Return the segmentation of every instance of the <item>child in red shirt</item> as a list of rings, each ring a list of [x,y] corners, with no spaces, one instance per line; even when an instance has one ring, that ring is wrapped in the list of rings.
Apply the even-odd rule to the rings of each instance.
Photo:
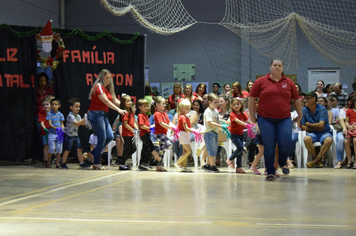
[[[247,122],[248,118],[243,112],[243,104],[241,100],[241,98],[233,98],[231,101],[231,107],[232,111],[230,114],[230,118],[231,124],[230,128],[231,136],[231,140],[235,145],[237,149],[233,152],[231,156],[226,160],[227,164],[232,168],[234,168],[235,167],[234,163],[234,159],[237,158],[236,162],[236,173],[240,173],[242,174],[246,172],[243,169],[241,164],[242,156],[244,150],[243,143],[243,131],[246,125],[246,120]]]
[[[188,157],[191,153],[192,152],[190,146],[190,132],[192,132],[190,120],[187,114],[189,113],[191,108],[191,104],[189,100],[185,99],[183,99],[178,105],[178,121],[179,139],[179,144],[183,146],[183,153],[178,160],[174,165],[176,167],[181,171],[184,172],[192,172],[191,170],[186,167],[187,163],[187,159]]]
[[[126,164],[127,159],[132,156],[132,154],[136,151],[136,147],[134,143],[133,144],[132,139],[134,136],[134,130],[137,130],[137,126],[135,122],[135,115],[133,111],[132,104],[132,100],[130,96],[129,95],[125,95],[121,97],[120,105],[120,109],[126,110],[128,114],[121,116],[122,128],[122,136],[124,140],[124,149],[122,157],[123,158],[119,160],[119,170],[131,170],[131,167]]]
[[[139,99],[137,103],[137,104],[139,108],[140,112],[138,115],[138,126],[140,130],[140,138],[143,144],[141,155],[140,165],[138,166],[139,170],[143,171],[147,171],[148,169],[148,164],[152,155],[153,155],[155,159],[160,163],[161,159],[156,151],[152,142],[150,138],[150,126],[149,119],[147,113],[149,109],[149,102],[145,99]]]
[[[167,136],[167,133],[168,129],[172,129],[173,125],[170,121],[166,113],[164,112],[165,108],[165,100],[163,97],[159,96],[154,98],[154,102],[155,101],[154,105],[156,109],[156,112],[154,113],[155,129],[154,135],[155,139],[159,142],[158,146],[154,147],[159,154],[162,159],[164,153],[166,149],[170,148],[173,145]],[[156,166],[156,171],[164,171],[162,172],[168,171],[162,167],[162,161]]]
[[[43,153],[44,157],[43,159],[43,163],[45,167],[49,168],[52,167],[48,164],[47,163],[50,156],[48,152],[49,151],[48,140],[48,134],[49,124],[48,120],[46,120],[47,113],[50,112],[51,109],[50,104],[50,98],[46,98],[42,100],[42,108],[39,112],[38,115],[41,128],[41,132],[43,148]]]

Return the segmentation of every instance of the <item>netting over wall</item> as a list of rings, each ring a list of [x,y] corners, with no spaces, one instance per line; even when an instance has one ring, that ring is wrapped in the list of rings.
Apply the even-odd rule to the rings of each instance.
[[[180,0],[101,0],[101,4],[110,12],[115,15],[120,16],[125,14],[131,12],[139,24],[157,33],[166,35],[176,33],[180,31],[184,30],[196,23],[192,16],[187,12]]]
[[[258,51],[269,58],[281,58],[290,69],[298,67],[297,42],[297,24],[314,47],[324,56],[337,63],[345,65],[356,65],[356,21],[355,17],[356,7],[356,1],[352,0],[300,0],[296,1],[290,0],[226,0],[226,6],[225,15],[221,22],[216,23],[232,31],[248,42]],[[140,24],[159,34],[171,34],[176,33],[198,23],[188,12],[180,0],[101,0],[103,6],[115,15],[122,15],[131,11]]]

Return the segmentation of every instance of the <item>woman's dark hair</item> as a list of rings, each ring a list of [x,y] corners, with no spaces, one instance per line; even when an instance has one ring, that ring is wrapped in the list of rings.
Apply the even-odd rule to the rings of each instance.
[[[320,96],[322,97],[318,97],[317,100],[321,99],[324,100],[325,104],[325,107],[327,107],[328,103],[328,99],[327,101],[326,97]]]
[[[295,83],[296,87],[297,85],[299,89],[298,95],[299,94],[300,97],[302,94],[301,95],[302,91],[301,86],[297,83]]]
[[[332,84],[328,84],[325,86],[325,90],[329,88],[329,87],[333,87],[333,85]]]
[[[145,96],[148,95],[152,95],[152,88],[149,82],[145,82]]]
[[[120,102],[120,106],[119,108],[123,110],[126,110],[128,111],[129,119],[130,119],[132,114],[131,115],[132,111],[132,107],[129,108],[129,110],[126,109],[125,102],[126,104],[126,100],[131,99],[131,96],[126,94],[123,96],[121,96]],[[124,123],[123,121],[123,117],[124,116],[120,115],[120,120],[123,124]],[[134,106],[134,103],[133,104]]]
[[[199,111],[200,115],[202,113],[204,113],[204,109],[201,101],[197,99],[198,100],[196,100],[191,104],[194,105],[194,103],[198,103],[200,107],[199,106]]]
[[[42,73],[37,74],[37,86],[39,81],[39,80],[41,77],[45,77],[46,79],[46,83],[48,83],[49,79],[48,75],[44,72],[40,72]]]
[[[248,87],[249,83],[251,83],[253,84],[255,82],[251,80],[247,80],[249,81],[246,83],[245,91],[250,92],[249,85]]]
[[[201,83],[199,84],[198,85],[196,88],[195,92],[198,93],[198,89],[202,84],[204,87],[203,95],[207,94],[206,93],[206,88],[207,90],[206,85],[207,84]]]
[[[322,82],[324,88],[323,89],[323,93],[325,93],[325,85],[324,81],[320,80],[318,80],[316,84],[316,85],[320,82]],[[317,91],[317,88],[315,88],[315,91]]]

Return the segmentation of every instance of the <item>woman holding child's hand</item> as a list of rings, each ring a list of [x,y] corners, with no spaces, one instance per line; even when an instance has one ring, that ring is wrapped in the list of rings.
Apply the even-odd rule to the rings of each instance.
[[[93,169],[98,170],[103,170],[107,169],[101,166],[100,161],[101,152],[105,146],[113,140],[113,135],[111,127],[109,121],[106,116],[106,114],[110,108],[116,111],[122,115],[124,115],[128,112],[119,108],[120,102],[116,97],[114,90],[114,87],[110,71],[106,69],[100,70],[100,72],[90,92],[89,97],[91,101],[88,114],[88,119],[92,125],[98,138],[97,146],[88,154],[94,156]]]

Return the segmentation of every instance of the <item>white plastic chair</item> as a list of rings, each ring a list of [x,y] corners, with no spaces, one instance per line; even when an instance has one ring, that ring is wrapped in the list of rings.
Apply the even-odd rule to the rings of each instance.
[[[116,146],[116,141],[111,141],[108,145],[108,166],[110,166],[112,158],[112,148]]]
[[[304,131],[298,131],[298,140],[296,144],[295,154],[295,158],[297,163],[297,165],[299,168],[302,167],[302,159],[303,161],[303,165],[305,168],[306,160],[303,159],[303,152],[305,148],[304,142],[304,138],[306,134],[306,132]]]
[[[136,152],[132,154],[132,165],[134,166],[139,165],[141,156],[141,154],[143,146],[143,143],[140,138],[136,144]],[[137,163],[136,161],[137,159]]]
[[[334,167],[336,164],[336,131],[332,128],[331,127],[332,132],[333,140],[331,145],[330,148],[326,154],[327,155],[331,155],[332,159],[332,163]],[[308,160],[310,154],[305,146],[304,139],[306,135],[306,131],[302,131],[303,133],[302,137],[303,143],[303,158],[304,164],[303,162],[303,167],[306,167],[306,163]],[[314,148],[316,147],[320,147],[322,146],[320,142],[314,142],[313,144]]]

